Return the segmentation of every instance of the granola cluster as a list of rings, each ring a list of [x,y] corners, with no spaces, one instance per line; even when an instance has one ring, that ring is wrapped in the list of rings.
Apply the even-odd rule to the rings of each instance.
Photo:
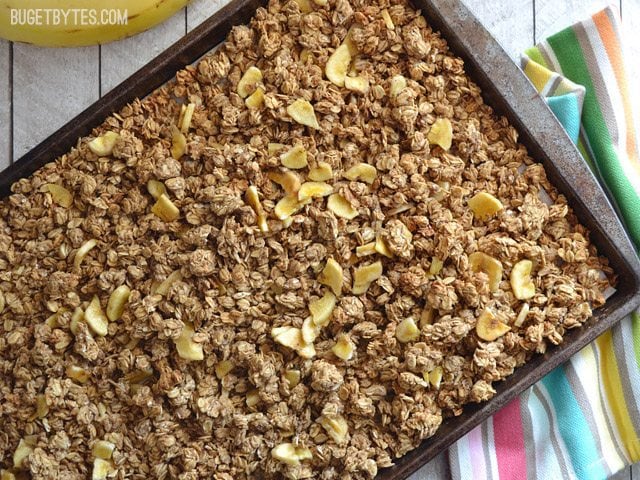
[[[517,140],[516,130],[492,111],[447,45],[419,13],[403,0],[271,0],[247,26],[234,27],[223,45],[200,62],[177,73],[176,81],[108,118],[91,139],[82,139],[74,150],[14,185],[12,195],[0,202],[0,462],[2,479],[211,478],[370,479],[435,432],[446,417],[460,414],[465,403],[486,401],[495,393],[493,385],[549,345],[561,343],[565,330],[580,326],[604,300],[603,292],[614,276],[569,207]]]

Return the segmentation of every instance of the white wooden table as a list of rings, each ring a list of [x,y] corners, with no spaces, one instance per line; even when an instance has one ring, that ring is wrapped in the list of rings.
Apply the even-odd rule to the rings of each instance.
[[[227,0],[195,0],[189,6],[155,29],[129,39],[107,45],[73,49],[46,49],[0,41],[0,170],[21,156],[73,117],[113,88],[135,71],[198,25],[225,4]],[[514,59],[527,47],[568,25],[587,16],[610,3],[614,3],[621,11],[631,58],[640,59],[640,0],[464,0]],[[448,465],[446,455],[441,455],[415,475],[411,480],[442,479],[448,478]],[[640,463],[614,476],[618,480],[635,478],[640,480]],[[638,79],[637,71],[633,78]]]

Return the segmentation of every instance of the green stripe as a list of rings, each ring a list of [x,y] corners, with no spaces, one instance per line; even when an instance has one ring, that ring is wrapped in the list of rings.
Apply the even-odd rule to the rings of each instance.
[[[583,139],[579,137],[577,147],[586,162],[594,174],[598,177],[600,177],[600,173],[597,168],[591,155]]]
[[[633,341],[636,362],[639,370],[640,370],[640,315],[637,311],[631,313],[631,321]]]
[[[537,45],[526,50],[525,53],[529,58],[532,61],[552,71],[553,69],[547,64],[543,55],[539,47]],[[590,153],[586,147],[582,138],[579,137],[577,147],[580,152],[587,163],[596,176],[599,176],[599,173],[596,168]]]
[[[640,246],[640,216],[637,211],[640,199],[623,172],[608,129],[604,118],[599,106],[595,91],[581,47],[573,29],[569,28],[562,31],[547,40],[553,50],[565,76],[576,83],[583,85],[586,89],[582,119],[587,134],[599,169],[604,179],[615,198],[626,222],[630,235],[636,245]]]
[[[531,47],[525,51],[525,54],[532,60],[548,69],[550,69],[548,65],[546,63],[542,54],[538,47]]]

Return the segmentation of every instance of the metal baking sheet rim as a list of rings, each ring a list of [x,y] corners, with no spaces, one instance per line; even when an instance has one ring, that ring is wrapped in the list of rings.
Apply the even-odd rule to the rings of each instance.
[[[500,114],[505,115],[520,133],[520,139],[534,159],[543,163],[552,183],[567,196],[580,221],[592,231],[592,238],[602,254],[608,257],[620,280],[619,289],[582,328],[567,332],[563,345],[551,348],[543,355],[538,355],[503,381],[495,385],[497,392],[492,400],[479,404],[466,406],[462,415],[446,419],[436,434],[398,460],[394,466],[380,471],[378,479],[401,479],[407,477],[514,398],[520,393],[638,307],[640,303],[640,262],[612,206],[573,144],[543,100],[513,61],[460,0],[413,0],[413,5],[422,10],[430,25],[441,32],[452,50],[465,61],[465,70],[481,88],[486,101]],[[107,117],[135,99],[144,97],[173,78],[176,71],[195,62],[222,42],[232,26],[247,23],[257,8],[265,4],[264,0],[234,0],[221,10],[38,145],[0,174],[0,194],[7,195],[12,184],[68,151],[76,145],[79,137],[87,135]]]

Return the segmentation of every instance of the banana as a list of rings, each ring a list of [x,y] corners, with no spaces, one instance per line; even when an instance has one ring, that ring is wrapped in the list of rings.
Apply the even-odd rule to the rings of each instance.
[[[85,0],[0,0],[0,37],[13,41],[23,42],[41,46],[60,47],[74,47],[101,44],[127,37],[148,29],[164,21],[186,5],[190,0],[98,0],[89,3]]]

